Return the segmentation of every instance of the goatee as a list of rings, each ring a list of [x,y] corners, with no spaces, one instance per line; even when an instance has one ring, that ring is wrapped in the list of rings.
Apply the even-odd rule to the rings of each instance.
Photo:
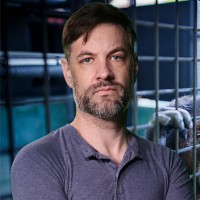
[[[131,94],[130,89],[125,87],[121,84],[117,82],[105,81],[103,81],[96,84],[92,85],[81,95],[79,94],[80,92],[78,86],[74,82],[74,90],[73,90],[75,102],[76,102],[76,106],[82,111],[87,113],[98,118],[105,120],[110,120],[124,113],[127,109]],[[95,101],[93,97],[96,91],[99,89],[103,87],[107,87],[108,86],[114,88],[119,95],[115,98],[105,97],[102,101],[102,102]]]

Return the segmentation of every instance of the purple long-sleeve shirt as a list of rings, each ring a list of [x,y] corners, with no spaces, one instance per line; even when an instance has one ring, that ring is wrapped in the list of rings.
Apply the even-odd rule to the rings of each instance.
[[[192,195],[190,181],[188,174],[185,167],[179,157],[171,150],[140,138],[134,135],[124,156],[122,162],[118,166],[111,160],[98,152],[87,143],[77,132],[71,125],[67,125],[28,145],[21,150],[16,157],[12,167],[12,191],[14,200],[165,200],[192,200]]]

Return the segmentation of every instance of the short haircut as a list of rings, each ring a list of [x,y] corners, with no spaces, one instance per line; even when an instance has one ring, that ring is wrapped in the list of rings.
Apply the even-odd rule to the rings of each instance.
[[[109,4],[97,2],[93,3],[90,3],[79,9],[79,10],[72,14],[72,15],[67,21],[63,29],[62,40],[62,44],[64,52],[66,58],[69,59],[70,53],[70,47],[73,42],[77,40],[82,36],[84,36],[83,42],[84,40],[85,44],[87,42],[88,34],[98,25],[104,23],[110,23],[122,26],[129,41],[128,42],[131,52],[134,52],[134,44],[136,40],[136,35],[134,30],[132,21],[130,20],[128,16],[117,8]]]

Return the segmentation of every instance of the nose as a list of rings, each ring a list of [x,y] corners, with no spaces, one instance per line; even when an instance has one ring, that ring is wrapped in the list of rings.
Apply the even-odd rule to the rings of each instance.
[[[105,80],[109,81],[114,79],[114,74],[109,63],[109,61],[105,60],[101,61],[98,64],[97,68],[96,77],[98,81]]]

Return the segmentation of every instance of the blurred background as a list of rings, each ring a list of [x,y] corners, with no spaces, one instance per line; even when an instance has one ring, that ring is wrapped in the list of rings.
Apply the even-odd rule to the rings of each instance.
[[[19,150],[25,145],[70,122],[74,117],[75,108],[71,91],[66,85],[61,71],[60,60],[63,56],[61,41],[62,30],[65,23],[72,13],[82,6],[90,2],[95,2],[90,0],[0,0],[0,16],[1,20],[0,45],[0,200],[11,200],[10,172],[12,161]],[[127,126],[132,127],[137,127],[137,134],[145,138],[145,130],[148,126],[153,113],[168,102],[177,97],[190,94],[200,93],[200,2],[197,0],[184,0],[180,1],[166,0],[111,0],[109,1],[101,1],[115,5],[127,13],[134,22],[137,38],[136,50],[139,57],[139,74],[137,82],[134,89],[135,93],[129,111]]]

